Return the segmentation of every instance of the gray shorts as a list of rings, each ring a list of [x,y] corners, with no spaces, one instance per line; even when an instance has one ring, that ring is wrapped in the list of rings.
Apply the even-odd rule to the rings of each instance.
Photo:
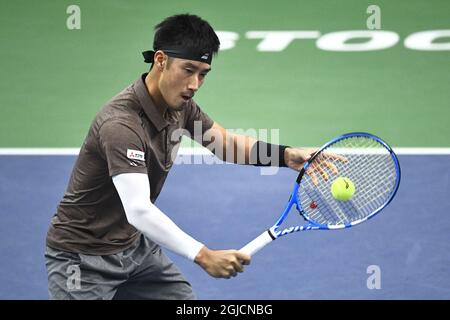
[[[47,246],[45,256],[48,277],[49,299],[131,299],[186,300],[195,299],[191,286],[170,259],[162,252],[160,247],[142,235],[130,248],[116,254],[100,256],[87,255],[62,251]]]

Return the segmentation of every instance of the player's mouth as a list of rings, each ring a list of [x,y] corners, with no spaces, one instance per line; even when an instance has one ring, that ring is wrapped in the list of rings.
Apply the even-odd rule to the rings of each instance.
[[[186,102],[190,100],[195,95],[191,94],[188,94],[186,93],[181,95],[182,99]]]

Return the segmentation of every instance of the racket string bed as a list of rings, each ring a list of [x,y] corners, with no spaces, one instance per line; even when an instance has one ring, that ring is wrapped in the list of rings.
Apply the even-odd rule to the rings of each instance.
[[[330,169],[322,168],[330,176],[327,182],[317,173],[319,182],[316,186],[308,175],[303,178],[298,194],[303,212],[315,222],[325,225],[345,225],[365,218],[382,206],[392,194],[397,178],[396,168],[390,153],[385,147],[375,140],[363,137],[351,137],[339,141],[329,147],[311,163],[310,169],[324,161],[332,162],[338,169],[338,175],[349,178],[356,185],[356,192],[352,199],[347,201],[339,201],[334,199],[330,191],[334,176]],[[344,156],[348,161],[332,160],[334,154]],[[312,208],[310,203],[316,203]]]
[[[343,134],[325,144],[317,152],[304,166],[298,175],[288,202],[281,214],[273,225],[241,249],[242,252],[252,255],[277,238],[299,231],[325,229],[339,229],[351,227],[367,220],[375,215],[388,205],[395,195],[399,187],[401,174],[399,162],[393,150],[381,139],[368,133],[360,132]],[[307,222],[303,224],[298,224],[298,217],[292,217],[293,223],[287,220],[289,213],[294,205]],[[340,183],[344,182],[348,184],[349,193],[341,195],[332,194],[340,191],[338,185],[331,188],[337,177]],[[323,178],[327,175],[328,179]]]

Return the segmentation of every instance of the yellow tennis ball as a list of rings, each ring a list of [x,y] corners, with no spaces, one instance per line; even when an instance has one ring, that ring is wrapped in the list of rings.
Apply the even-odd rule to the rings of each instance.
[[[349,178],[344,177],[340,177],[333,181],[333,182],[331,186],[331,192],[333,196],[336,200],[342,201],[346,201],[352,198],[355,192],[355,187],[353,183]]]

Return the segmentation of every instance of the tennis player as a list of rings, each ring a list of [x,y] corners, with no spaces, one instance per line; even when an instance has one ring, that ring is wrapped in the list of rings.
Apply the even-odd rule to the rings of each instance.
[[[211,150],[222,160],[244,164],[289,167],[298,171],[313,152],[309,149],[295,149],[280,145],[268,144],[250,137],[230,133],[207,115],[193,99],[211,68],[212,58],[218,51],[220,43],[212,27],[198,16],[183,14],[169,17],[156,26],[153,50],[144,52],[145,61],[152,64],[151,69],[106,104],[96,116],[90,128],[72,172],[67,189],[48,230],[45,256],[48,275],[49,294],[51,299],[196,299],[191,286],[178,269],[160,249],[164,247],[195,262],[213,277],[224,278],[234,277],[250,263],[250,256],[235,250],[212,250],[183,231],[164,213],[154,203],[173,164],[173,155],[182,138],[174,133],[182,131],[205,146],[215,145]],[[207,141],[201,139],[206,133],[212,138]],[[230,150],[235,150],[232,157],[228,156]]]

